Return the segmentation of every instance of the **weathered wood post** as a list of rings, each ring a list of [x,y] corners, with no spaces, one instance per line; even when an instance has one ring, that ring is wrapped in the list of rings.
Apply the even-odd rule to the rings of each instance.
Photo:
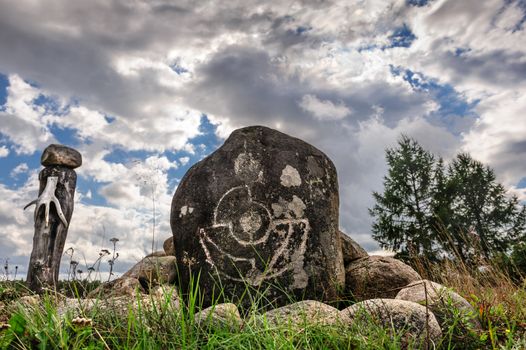
[[[34,230],[33,247],[28,268],[27,281],[30,289],[36,292],[41,292],[43,286],[55,287],[58,279],[60,263],[74,206],[74,198],[77,176],[73,169],[79,167],[82,163],[82,158],[79,152],[66,146],[53,144],[44,149],[41,159],[41,164],[45,167],[39,174],[40,185],[38,198],[27,205],[24,209],[34,204],[36,205],[34,216]]]

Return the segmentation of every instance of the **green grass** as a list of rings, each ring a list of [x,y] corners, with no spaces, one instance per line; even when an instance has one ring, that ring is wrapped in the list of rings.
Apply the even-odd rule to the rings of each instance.
[[[187,307],[177,310],[166,309],[162,310],[144,308],[136,311],[129,309],[125,318],[116,313],[95,309],[84,316],[93,322],[85,326],[76,326],[73,321],[73,314],[67,314],[62,318],[58,316],[51,297],[47,296],[41,306],[34,309],[20,307],[9,319],[10,328],[3,331],[0,336],[0,348],[29,349],[33,348],[46,349],[189,349],[354,349],[358,348],[377,349],[398,349],[398,340],[381,327],[361,329],[356,325],[348,329],[334,326],[324,326],[306,325],[299,329],[287,323],[279,326],[248,320],[241,329],[235,331],[225,327],[204,327],[194,322],[194,311]]]
[[[55,294],[45,294],[37,305],[31,306],[15,302],[22,296],[31,294],[22,283],[16,282],[0,282],[0,316],[0,349],[400,349],[404,338],[404,329],[385,328],[370,319],[360,319],[349,326],[298,325],[285,322],[279,325],[257,321],[262,310],[257,304],[258,300],[265,301],[264,296],[251,295],[256,304],[249,310],[245,310],[244,323],[239,327],[228,327],[224,325],[211,323],[207,327],[195,321],[195,314],[201,310],[198,288],[191,288],[186,304],[175,307],[168,294],[151,307],[138,296],[135,301],[136,307],[119,305],[109,308],[99,305],[81,313],[69,312],[59,317]],[[513,281],[498,270],[483,278],[455,265],[446,263],[429,272],[435,274],[427,277],[450,287],[466,298],[478,312],[476,316],[482,325],[482,330],[468,329],[464,314],[451,312],[450,327],[444,332],[442,340],[436,349],[526,349],[526,285],[522,282]],[[71,283],[69,294],[81,295],[80,291],[91,288]],[[77,317],[84,317],[86,324],[79,324]],[[418,345],[409,343],[409,348],[418,349]]]

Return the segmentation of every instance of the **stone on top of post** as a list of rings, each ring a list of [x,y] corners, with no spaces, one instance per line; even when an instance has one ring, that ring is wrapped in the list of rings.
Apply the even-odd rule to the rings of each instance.
[[[80,153],[72,148],[62,145],[52,144],[45,149],[41,158],[41,163],[44,167],[39,176],[40,185],[38,198],[27,205],[24,209],[34,204],[36,205],[34,214],[35,228],[32,251],[28,270],[27,283],[33,291],[40,292],[44,286],[55,287],[58,280],[59,269],[69,226],[73,211],[76,182],[77,176],[74,170],[82,164],[82,157]]]

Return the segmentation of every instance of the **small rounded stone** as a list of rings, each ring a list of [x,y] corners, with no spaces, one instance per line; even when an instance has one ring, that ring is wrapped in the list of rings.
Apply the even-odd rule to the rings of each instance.
[[[41,164],[44,166],[61,165],[73,169],[82,166],[82,157],[80,153],[76,150],[67,146],[56,144],[51,144],[44,150],[41,159]]]
[[[328,326],[342,324],[351,324],[351,319],[344,313],[342,313],[336,308],[318,301],[312,300],[304,300],[302,301],[287,305],[268,311],[258,317],[255,321],[261,324],[267,323],[272,326],[276,326],[286,324],[293,326],[296,331],[303,328],[308,325]]]
[[[163,249],[166,255],[169,256],[175,256],[175,250],[173,236],[171,236],[164,241],[163,245]]]

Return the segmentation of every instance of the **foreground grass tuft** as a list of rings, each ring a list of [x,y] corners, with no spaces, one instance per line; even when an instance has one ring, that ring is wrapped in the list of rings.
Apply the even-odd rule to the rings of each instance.
[[[29,291],[19,282],[1,282],[0,287],[0,349],[217,349],[400,349],[403,343],[408,343],[403,329],[385,328],[370,319],[359,319],[350,326],[322,326],[305,323],[300,326],[285,322],[278,325],[262,321],[258,315],[263,311],[256,303],[245,315],[243,324],[238,327],[226,327],[220,324],[196,322],[196,314],[201,310],[197,288],[189,298],[186,305],[174,305],[171,292],[164,293],[163,299],[148,301],[138,294],[135,301],[129,297],[129,303],[116,304],[112,307],[104,306],[104,300],[97,300],[94,308],[64,312],[60,305],[61,296],[50,292],[36,302],[29,295]],[[475,307],[482,330],[469,328],[463,314],[452,312],[448,322],[451,326],[444,332],[441,342],[435,345],[437,349],[526,349],[526,286],[524,280],[518,283],[496,268],[482,276],[470,272],[467,268],[447,262],[428,270],[424,277],[436,281],[450,287],[464,297]],[[70,295],[81,296],[79,286],[73,285]],[[408,348],[419,349],[418,345],[409,341]],[[265,300],[264,296],[255,296],[254,300]]]

